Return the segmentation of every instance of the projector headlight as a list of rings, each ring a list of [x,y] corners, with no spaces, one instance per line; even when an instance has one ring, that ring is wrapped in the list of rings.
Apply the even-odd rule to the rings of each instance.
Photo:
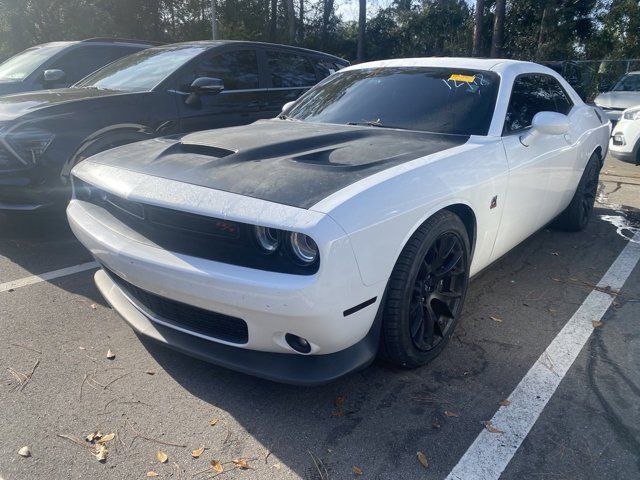
[[[276,251],[280,245],[282,235],[282,231],[277,229],[260,226],[255,226],[255,235],[257,242],[262,249],[267,253],[272,253]]]
[[[296,232],[291,232],[289,236],[289,244],[292,252],[297,261],[298,261],[304,265],[309,265],[313,263],[318,256],[318,246],[310,237],[304,234]]]

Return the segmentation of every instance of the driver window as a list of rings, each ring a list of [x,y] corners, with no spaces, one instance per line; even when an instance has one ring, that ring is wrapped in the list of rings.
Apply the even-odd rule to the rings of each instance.
[[[184,76],[180,82],[180,89],[184,91],[188,91],[191,84],[196,78],[203,77],[220,78],[223,82],[225,91],[233,90],[254,89],[259,88],[259,80],[257,56],[255,50],[236,50],[222,53],[201,60],[194,65],[189,73]]]
[[[524,75],[517,78],[514,82],[505,121],[504,132],[507,133],[515,132],[526,128],[530,126],[533,118],[538,112],[545,111],[556,111],[555,104],[553,100],[551,92],[545,89],[540,75]]]
[[[520,75],[514,82],[505,121],[504,134],[522,130],[531,126],[533,118],[536,114],[542,111],[558,112],[564,114],[568,114],[573,105],[558,82],[552,77],[545,75]]]

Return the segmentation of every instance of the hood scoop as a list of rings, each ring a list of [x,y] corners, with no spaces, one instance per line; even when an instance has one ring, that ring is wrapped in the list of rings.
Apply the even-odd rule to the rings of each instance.
[[[206,156],[214,158],[223,158],[236,153],[236,151],[221,147],[211,145],[179,142],[164,150],[162,156],[178,154],[190,154]]]

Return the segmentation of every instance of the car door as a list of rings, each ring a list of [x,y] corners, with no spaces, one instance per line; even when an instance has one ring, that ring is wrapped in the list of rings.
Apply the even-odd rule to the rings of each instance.
[[[497,258],[538,230],[551,220],[564,201],[565,190],[560,187],[567,179],[567,167],[573,164],[575,152],[566,136],[541,134],[528,146],[523,145],[520,140],[521,136],[526,134],[535,115],[543,111],[557,112],[556,100],[544,75],[536,74],[522,74],[514,80],[505,120],[502,141],[509,164],[509,182],[499,234],[491,257]]]
[[[311,87],[317,83],[318,79],[314,67],[309,58],[305,55],[289,51],[269,49],[264,52],[266,58],[265,62],[267,71],[268,85],[268,91],[266,100],[262,108],[267,117],[275,117],[280,113],[283,105],[296,99]]]
[[[185,132],[247,124],[260,118],[260,102],[264,91],[260,87],[260,77],[256,50],[251,48],[238,49],[206,53],[195,60],[178,74],[176,90],[181,129]],[[224,88],[219,94],[203,94],[193,97],[190,86],[194,80],[203,77],[216,78],[222,80]],[[191,96],[191,101],[186,101]]]

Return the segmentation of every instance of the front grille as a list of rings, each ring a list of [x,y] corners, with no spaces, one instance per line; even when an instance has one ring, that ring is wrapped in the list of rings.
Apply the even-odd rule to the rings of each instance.
[[[159,296],[131,284],[103,266],[103,268],[117,285],[135,302],[141,306],[157,319],[168,325],[186,330],[197,334],[230,342],[241,344],[248,343],[248,328],[244,320],[203,309]]]
[[[296,263],[286,249],[280,249],[274,254],[265,254],[256,243],[254,232],[254,225],[137,202],[123,198],[91,185],[73,176],[75,197],[79,199],[102,207],[118,220],[148,240],[154,245],[172,252],[261,270],[302,275],[313,275],[319,270],[319,260],[307,266]]]

